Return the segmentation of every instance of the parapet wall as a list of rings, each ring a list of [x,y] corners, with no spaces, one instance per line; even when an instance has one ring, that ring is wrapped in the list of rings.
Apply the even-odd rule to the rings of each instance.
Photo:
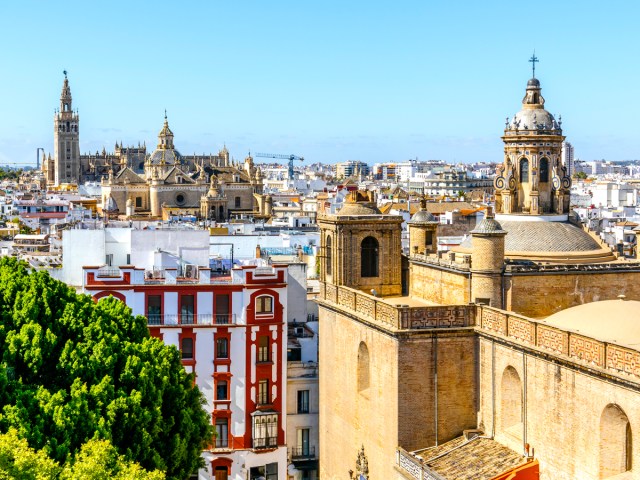
[[[640,352],[635,350],[624,347],[553,327],[526,317],[490,307],[477,305],[476,310],[476,324],[480,331],[497,334],[508,339],[513,339],[525,345],[538,348],[551,354],[587,367],[596,367],[638,383],[640,379]]]
[[[471,305],[428,306],[412,307],[406,305],[389,303],[383,298],[373,296],[356,289],[321,282],[318,300],[335,304],[369,322],[373,323],[390,330],[412,330],[442,328],[469,327],[473,326],[475,321],[475,307]]]

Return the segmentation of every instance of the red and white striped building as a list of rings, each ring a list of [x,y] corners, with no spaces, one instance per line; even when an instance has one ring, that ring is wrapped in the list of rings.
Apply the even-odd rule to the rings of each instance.
[[[285,440],[286,421],[287,343],[287,267],[283,265],[235,267],[225,276],[213,276],[210,269],[184,263],[175,268],[147,270],[133,266],[109,267],[84,266],[83,290],[97,299],[111,295],[125,302],[135,314],[147,317],[151,335],[180,349],[185,369],[196,374],[196,383],[206,398],[206,405],[217,431],[216,443],[203,453],[207,467],[198,473],[198,479],[232,480],[251,480],[263,477],[268,480],[285,479],[287,471],[287,450]]]

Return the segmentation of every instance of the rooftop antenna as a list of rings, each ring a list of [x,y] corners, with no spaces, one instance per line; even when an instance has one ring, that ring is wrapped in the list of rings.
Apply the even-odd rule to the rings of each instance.
[[[535,78],[535,66],[536,62],[540,62],[539,61],[535,54],[535,49],[532,56],[529,60],[532,64],[532,68],[533,78]]]

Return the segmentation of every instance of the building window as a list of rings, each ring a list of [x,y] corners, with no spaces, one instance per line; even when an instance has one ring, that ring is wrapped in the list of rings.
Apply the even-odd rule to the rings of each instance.
[[[260,296],[256,298],[256,314],[273,314],[273,297],[264,295],[265,296]]]
[[[221,294],[215,296],[215,318],[216,324],[226,324],[230,323],[230,298],[228,294]]]
[[[257,362],[269,362],[269,336],[260,336],[258,340],[258,353]]]
[[[270,403],[269,386],[269,382],[267,379],[259,380],[258,396],[257,401],[258,405],[265,405]]]
[[[228,359],[229,357],[228,344],[228,339],[226,338],[218,338],[216,341],[216,358],[221,359]]]
[[[235,204],[234,202],[235,208],[240,208],[241,206],[241,197],[237,196],[235,198]]]
[[[508,430],[513,434],[519,437],[522,435],[522,406],[523,402],[522,383],[516,369],[509,365],[503,372],[501,386],[501,417],[503,430]]]
[[[228,418],[218,418],[215,425],[216,427],[216,448],[228,448]]]
[[[522,158],[520,161],[520,179],[521,183],[528,183],[529,181],[529,162],[526,158]]]
[[[310,431],[307,427],[302,429],[298,429],[297,434],[297,449],[296,454],[303,456],[309,456],[310,452],[309,443],[309,435]]]
[[[194,359],[194,347],[193,338],[186,337],[181,339],[181,347],[182,359]]]
[[[278,418],[278,414],[270,413],[272,414],[258,414],[253,417],[253,448],[264,448],[277,447]]]
[[[549,166],[548,161],[545,157],[540,160],[540,173],[539,182],[542,183],[547,183],[549,180]]]
[[[195,324],[194,305],[194,295],[181,295],[180,318],[180,324]]]
[[[162,324],[161,295],[151,295],[147,297],[147,313],[148,323],[152,325],[158,325]]]
[[[305,413],[309,413],[309,390],[300,390],[297,394],[297,413],[301,414]]]
[[[327,236],[326,241],[326,257],[325,261],[326,269],[326,274],[331,276],[332,272],[332,241],[331,236]]]
[[[600,419],[600,459],[599,478],[607,478],[612,477],[632,469],[632,461],[633,451],[631,426],[628,418],[624,411],[617,405],[613,404],[609,404],[604,410]]]
[[[256,467],[251,467],[250,472],[250,480],[278,480],[278,463],[271,463],[264,466]]]
[[[112,266],[113,262],[113,254],[107,254],[106,257],[106,262],[105,262],[107,266]]]
[[[368,277],[378,277],[378,241],[373,237],[369,236],[364,239],[361,244],[361,277],[365,278]]]
[[[358,391],[362,391],[368,389],[370,384],[370,364],[369,353],[367,345],[362,341],[359,346],[358,352],[357,363],[357,385]]]
[[[216,399],[219,400],[228,400],[228,386],[227,381],[222,381],[222,380],[217,382],[216,387]]]
[[[301,361],[301,348],[297,347],[289,347],[287,350],[287,361]]]
[[[141,208],[142,206],[142,197],[136,197],[135,204],[136,208]]]

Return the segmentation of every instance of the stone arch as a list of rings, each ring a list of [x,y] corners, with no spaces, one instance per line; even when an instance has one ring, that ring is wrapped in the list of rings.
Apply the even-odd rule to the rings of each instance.
[[[632,469],[632,435],[631,426],[628,418],[624,411],[617,405],[610,404],[605,407],[600,418],[599,459],[599,478],[603,479],[611,477]]]
[[[376,238],[372,236],[366,236],[361,243],[361,278],[374,277],[379,277],[379,244]]]
[[[368,389],[370,385],[370,361],[369,350],[365,342],[360,342],[358,349],[357,368],[357,383],[358,391],[361,392]]]
[[[111,296],[125,303],[126,303],[126,297],[121,293],[114,291],[101,291],[103,292],[96,293],[93,297],[94,301],[97,301],[101,299],[101,298],[105,298]]]
[[[511,366],[507,366],[503,373],[501,383],[501,412],[502,430],[509,430],[513,429],[513,433],[519,434],[519,429],[516,427],[521,424],[523,420],[522,416],[523,394],[522,383],[518,374],[515,368]]]

